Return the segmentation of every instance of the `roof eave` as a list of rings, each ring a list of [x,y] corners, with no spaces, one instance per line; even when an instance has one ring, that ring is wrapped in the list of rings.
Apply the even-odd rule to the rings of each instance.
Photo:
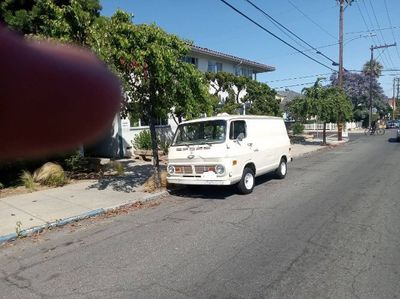
[[[275,71],[276,69],[275,67],[256,62],[231,55],[220,52],[215,51],[197,46],[191,45],[191,51],[194,53],[208,55],[235,62],[239,64],[247,66],[252,68],[254,73],[259,73]]]

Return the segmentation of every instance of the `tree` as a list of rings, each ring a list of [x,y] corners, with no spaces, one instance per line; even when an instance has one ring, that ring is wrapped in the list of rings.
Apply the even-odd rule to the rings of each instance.
[[[78,44],[87,46],[87,40],[90,33],[90,27],[99,16],[101,8],[98,0],[91,0],[87,1],[83,0],[39,0],[35,1],[31,0],[23,0],[19,1],[11,0],[5,0],[0,5],[0,19],[4,22],[11,28],[24,34],[38,36],[44,38],[52,38],[65,41],[73,42]]]
[[[188,110],[179,109],[181,113],[184,113],[190,117],[198,116],[201,112],[205,113],[210,105],[209,98],[207,91],[207,86],[200,73],[194,66],[180,60],[189,52],[189,47],[184,41],[180,40],[177,36],[168,34],[158,27],[154,25],[138,25],[136,28],[136,33],[134,41],[136,44],[133,53],[136,62],[133,65],[133,88],[128,91],[131,101],[127,103],[128,110],[140,111],[142,117],[148,119],[152,137],[153,161],[157,188],[160,184],[159,173],[159,160],[157,151],[156,122],[158,118],[165,118],[168,114],[173,112],[173,107],[184,108]]]
[[[267,84],[258,82],[254,80],[250,80],[247,85],[246,91],[247,93],[242,101],[250,106],[247,114],[258,115],[265,115],[282,116],[282,112],[280,110],[279,104],[275,97],[276,97],[276,91],[270,88]]]
[[[354,120],[359,121],[366,119],[368,116],[369,99],[370,77],[364,73],[358,73],[346,72],[344,75],[343,88],[344,92],[351,101],[353,106],[353,116]],[[386,101],[386,97],[376,77],[372,77],[372,104],[377,110],[379,114],[386,114]],[[337,86],[338,82],[337,76],[333,75],[331,78],[331,86]]]
[[[352,117],[352,106],[351,102],[348,98],[343,90],[337,87],[328,87],[323,90],[322,98],[320,99],[318,115],[319,119],[323,121],[323,144],[326,144],[326,123],[330,122],[337,123],[340,121],[349,121]]]
[[[216,73],[206,73],[206,78],[209,80],[211,88],[213,89],[212,94],[218,104],[214,106],[214,113],[225,112],[231,114],[237,114],[241,106],[250,107],[247,111],[248,114],[261,115],[272,115],[281,116],[281,112],[277,100],[275,99],[276,91],[272,89],[267,85],[243,76],[237,76],[233,74],[224,72],[220,72]],[[224,92],[227,96],[223,97]]]
[[[373,61],[368,61],[364,64],[363,69],[363,73],[368,76],[372,75],[373,78],[379,78],[382,72],[383,68],[383,66],[376,60],[371,60]]]
[[[225,112],[231,114],[237,114],[238,110],[241,106],[240,100],[240,96],[244,90],[246,90],[247,83],[251,80],[246,77],[236,76],[233,74],[225,72],[219,72],[217,73],[206,73],[206,78],[210,81],[210,85],[213,90],[212,94],[214,98],[217,105],[214,106],[214,113],[220,113]]]
[[[320,79],[318,79],[312,87],[304,88],[302,92],[305,97],[298,98],[292,101],[289,105],[289,111],[296,120],[304,121],[312,117],[316,117],[323,122],[323,144],[326,144],[326,122],[337,122],[340,120],[348,120],[351,118],[352,106],[350,101],[342,90],[337,87],[323,87],[320,83]]]
[[[211,100],[208,90],[208,85],[204,77],[193,65],[186,63],[182,59],[189,51],[189,45],[174,35],[168,34],[156,25],[133,25],[132,16],[122,11],[117,11],[110,19],[100,18],[94,27],[92,44],[95,51],[106,61],[113,66],[114,71],[120,76],[123,86],[125,97],[122,112],[124,116],[132,114],[148,122],[151,134],[153,155],[153,164],[156,187],[160,186],[158,149],[156,131],[157,119],[166,118],[170,114],[175,113],[181,118],[192,118],[211,111]]]

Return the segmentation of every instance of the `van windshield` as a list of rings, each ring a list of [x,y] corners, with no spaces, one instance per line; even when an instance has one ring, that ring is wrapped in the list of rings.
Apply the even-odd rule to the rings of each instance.
[[[221,143],[225,141],[226,131],[226,120],[214,120],[212,121],[207,121],[199,122],[184,124],[179,125],[175,136],[173,145],[187,145],[191,144],[214,143]]]

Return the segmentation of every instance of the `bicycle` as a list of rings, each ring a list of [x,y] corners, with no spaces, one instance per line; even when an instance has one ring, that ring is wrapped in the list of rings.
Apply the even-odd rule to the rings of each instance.
[[[378,128],[374,129],[371,127],[367,128],[366,128],[364,132],[365,135],[375,135],[373,134],[380,135],[384,135],[385,133],[385,129],[381,128]]]

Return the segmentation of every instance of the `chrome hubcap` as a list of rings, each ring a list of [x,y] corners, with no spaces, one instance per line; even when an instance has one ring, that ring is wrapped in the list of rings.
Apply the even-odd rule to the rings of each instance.
[[[244,184],[246,188],[246,189],[250,190],[253,186],[254,182],[254,178],[252,174],[248,173],[245,176],[244,180]]]
[[[286,174],[287,168],[286,164],[282,162],[280,167],[281,171],[281,174],[284,175]]]

